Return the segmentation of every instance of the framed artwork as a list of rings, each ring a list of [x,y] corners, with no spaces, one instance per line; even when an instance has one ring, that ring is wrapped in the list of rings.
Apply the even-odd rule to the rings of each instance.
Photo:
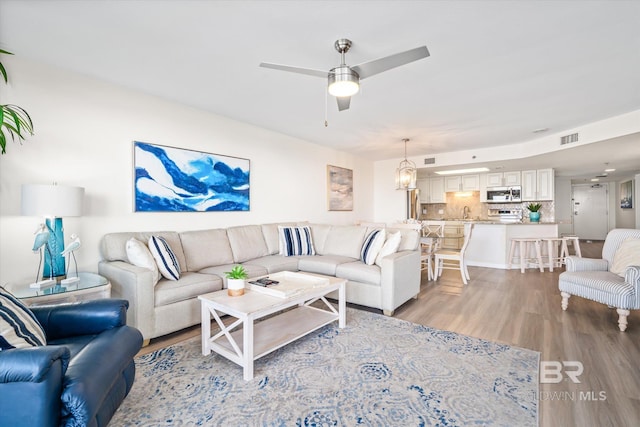
[[[629,209],[633,208],[633,181],[629,180],[621,183],[620,186],[620,207],[623,209]]]
[[[328,165],[327,170],[328,211],[353,211],[353,170],[330,165]]]
[[[134,211],[139,212],[196,212],[219,211],[250,211],[250,161],[245,159],[179,148],[157,145],[134,141],[133,150],[134,178]]]

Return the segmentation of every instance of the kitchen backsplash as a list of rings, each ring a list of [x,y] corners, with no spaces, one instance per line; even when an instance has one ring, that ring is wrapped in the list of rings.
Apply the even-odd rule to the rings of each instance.
[[[438,204],[421,204],[421,214],[420,219],[438,220],[439,219],[462,219],[465,205],[469,207],[468,219],[487,219],[488,209],[511,209],[520,207],[523,211],[523,222],[528,222],[529,212],[525,207],[531,202],[523,202],[519,204],[511,203],[504,204],[498,203],[484,203],[480,202],[480,191],[475,191],[466,196],[456,196],[456,193],[446,193],[446,203]],[[555,222],[555,211],[554,202],[550,201],[542,201],[541,213],[541,221],[546,222]]]

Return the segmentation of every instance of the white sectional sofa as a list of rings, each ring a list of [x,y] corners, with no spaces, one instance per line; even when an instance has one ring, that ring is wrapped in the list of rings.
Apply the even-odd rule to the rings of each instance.
[[[418,232],[410,229],[386,229],[387,237],[393,232],[400,232],[402,236],[397,252],[377,259],[376,264],[368,265],[359,259],[365,237],[374,230],[370,227],[299,223],[251,225],[217,229],[177,232],[121,232],[104,235],[101,243],[102,259],[99,264],[99,273],[108,278],[112,286],[112,296],[129,300],[130,306],[127,315],[127,323],[141,330],[145,341],[200,323],[200,311],[198,295],[226,288],[224,274],[237,264],[243,264],[250,277],[275,273],[281,271],[300,271],[335,276],[347,279],[346,297],[349,302],[382,310],[385,315],[391,316],[396,308],[418,295],[420,286],[420,257]],[[126,243],[132,237],[146,243],[151,236],[162,236],[175,254],[181,273],[178,281],[161,278],[156,283],[154,271],[134,265],[127,258]],[[316,256],[279,256],[278,225],[285,226],[305,225],[310,227]]]

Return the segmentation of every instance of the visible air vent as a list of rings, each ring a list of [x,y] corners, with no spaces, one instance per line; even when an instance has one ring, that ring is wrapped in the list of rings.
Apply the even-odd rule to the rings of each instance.
[[[564,145],[577,142],[579,138],[579,134],[577,133],[573,133],[575,134],[572,134],[564,136],[561,137],[561,145]]]
[[[425,165],[430,164],[435,164],[435,157],[431,157],[433,158],[426,158],[424,159],[424,163]]]

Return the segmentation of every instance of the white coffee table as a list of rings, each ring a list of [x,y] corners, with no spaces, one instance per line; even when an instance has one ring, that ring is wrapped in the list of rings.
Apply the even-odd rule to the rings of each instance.
[[[198,296],[201,301],[202,327],[202,354],[208,355],[213,351],[243,367],[243,376],[246,381],[253,379],[253,364],[255,360],[336,320],[340,329],[346,325],[345,310],[345,279],[312,274],[307,276],[328,279],[325,284],[307,289],[287,298],[281,298],[246,289],[243,296],[228,296],[227,289]],[[330,293],[337,290],[339,295],[337,310],[325,297]],[[227,326],[221,320],[219,312],[238,319]],[[219,332],[211,337],[211,319],[212,315],[220,328]],[[254,321],[283,310],[286,310],[260,322]],[[321,308],[310,306],[319,300],[325,303]]]

